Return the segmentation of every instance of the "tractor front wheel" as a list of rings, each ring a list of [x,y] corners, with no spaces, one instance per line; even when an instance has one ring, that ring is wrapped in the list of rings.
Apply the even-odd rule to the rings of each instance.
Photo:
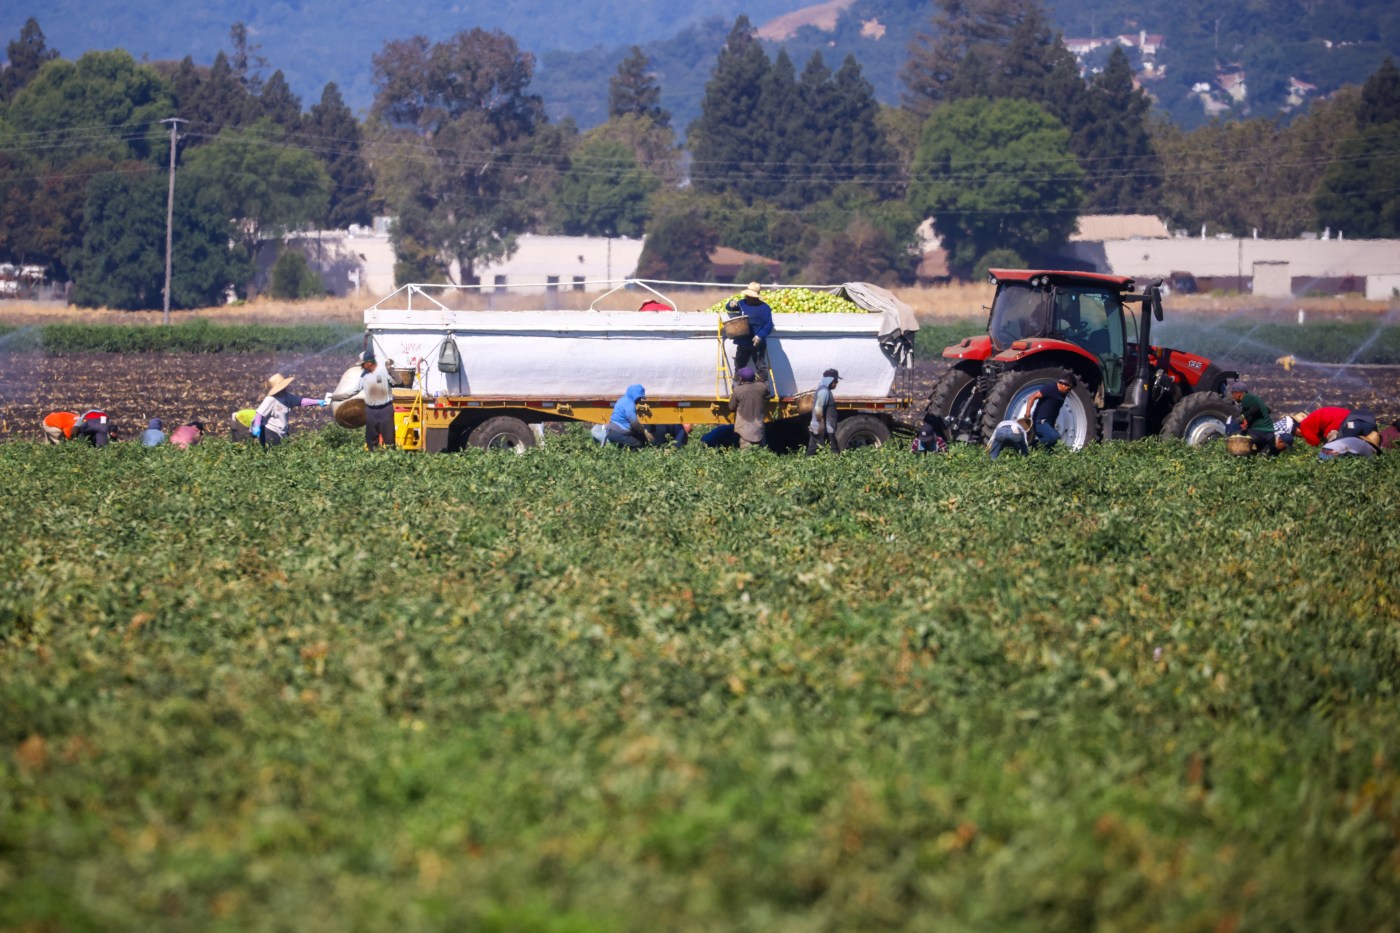
[[[988,395],[983,411],[982,432],[983,437],[991,437],[997,424],[1004,420],[1022,417],[1028,398],[1037,391],[1052,391],[1059,378],[1069,374],[1069,370],[1058,367],[1040,369],[1010,371],[1001,377]],[[1061,436],[1060,443],[1072,450],[1077,450],[1098,439],[1098,413],[1091,394],[1081,381],[1066,397],[1055,425]]]
[[[981,414],[980,399],[976,391],[977,374],[975,368],[964,364],[951,367],[939,380],[932,391],[927,409],[929,413],[941,416],[955,440],[970,443],[980,443]]]
[[[1216,438],[1226,436],[1228,420],[1239,415],[1239,408],[1230,399],[1212,392],[1198,392],[1186,396],[1173,407],[1163,422],[1161,434],[1181,438],[1192,447],[1199,447]]]

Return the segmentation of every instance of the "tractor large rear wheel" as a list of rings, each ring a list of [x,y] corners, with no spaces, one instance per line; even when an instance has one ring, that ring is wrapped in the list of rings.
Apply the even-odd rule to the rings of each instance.
[[[1239,408],[1230,400],[1214,392],[1197,392],[1182,398],[1171,410],[1162,423],[1162,435],[1181,438],[1194,447],[1200,447],[1212,440],[1226,435],[1228,421],[1240,413]]]
[[[964,365],[954,365],[937,382],[930,396],[928,411],[943,418],[955,441],[970,443],[981,442],[981,400],[976,391],[976,367]]]
[[[997,424],[1003,420],[1020,417],[1024,412],[1027,400],[1034,392],[1053,390],[1057,380],[1070,372],[1059,367],[1011,371],[1001,377],[988,395],[983,411],[982,422],[982,435],[990,438]],[[1092,396],[1081,382],[1067,396],[1054,425],[1061,435],[1060,445],[1077,451],[1098,438],[1098,414]]]

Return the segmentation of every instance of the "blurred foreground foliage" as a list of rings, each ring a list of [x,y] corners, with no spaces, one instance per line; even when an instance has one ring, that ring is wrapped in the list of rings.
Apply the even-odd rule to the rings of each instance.
[[[364,455],[357,435],[334,428],[268,452],[215,440],[190,450],[0,444],[0,480],[13,502],[0,550],[0,928],[30,929],[877,929],[1386,928],[1400,912],[1400,604],[1395,596],[1400,456],[1323,465],[1303,453],[1263,462],[1157,440],[990,463],[975,449],[919,459],[893,447],[811,459],[697,449],[627,455],[590,446],[578,430],[528,455]]]

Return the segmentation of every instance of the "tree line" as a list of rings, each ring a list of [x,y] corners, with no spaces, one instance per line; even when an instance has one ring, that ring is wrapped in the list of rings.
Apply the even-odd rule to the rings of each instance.
[[[1101,72],[1084,77],[1037,0],[939,0],[935,15],[911,43],[901,74],[906,96],[899,107],[882,106],[853,56],[833,68],[818,50],[798,67],[782,48],[770,58],[746,17],[737,18],[705,84],[700,113],[680,143],[647,55],[634,45],[609,80],[608,120],[583,133],[569,120],[551,122],[532,87],[535,59],[502,32],[471,28],[437,43],[420,36],[388,41],[373,58],[374,105],[361,121],[332,84],[307,108],[239,24],[213,62],[137,62],[122,50],[89,52],[71,61],[51,50],[33,19],[9,45],[0,79],[0,260],[44,264],[81,305],[150,309],[161,304],[169,133],[160,120],[179,116],[172,305],[195,308],[264,289],[292,297],[316,294],[321,283],[297,253],[281,254],[266,281],[255,276],[256,258],[293,230],[343,228],[389,214],[398,281],[475,281],[482,265],[508,256],[521,232],[647,237],[638,275],[684,281],[711,279],[710,254],[721,244],[778,261],[785,280],[910,282],[919,261],[917,227],[930,218],[957,276],[971,277],[990,265],[1051,262],[1085,212],[1162,215],[1175,227],[1288,237],[1329,225],[1354,237],[1400,236],[1400,73],[1389,60],[1365,84],[1316,103],[1302,116],[1211,124],[1188,132],[1158,119],[1120,49]],[[738,279],[769,278],[766,266],[740,269]]]

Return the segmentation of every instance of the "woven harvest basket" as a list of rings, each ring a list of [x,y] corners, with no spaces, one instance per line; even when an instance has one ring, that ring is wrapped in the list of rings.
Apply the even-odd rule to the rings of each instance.
[[[1227,452],[1232,455],[1239,456],[1245,456],[1253,453],[1255,448],[1254,442],[1250,437],[1243,435],[1234,435],[1226,438],[1225,441]]]
[[[746,316],[741,315],[727,320],[722,325],[723,336],[730,339],[736,339],[751,336],[750,322]]]

